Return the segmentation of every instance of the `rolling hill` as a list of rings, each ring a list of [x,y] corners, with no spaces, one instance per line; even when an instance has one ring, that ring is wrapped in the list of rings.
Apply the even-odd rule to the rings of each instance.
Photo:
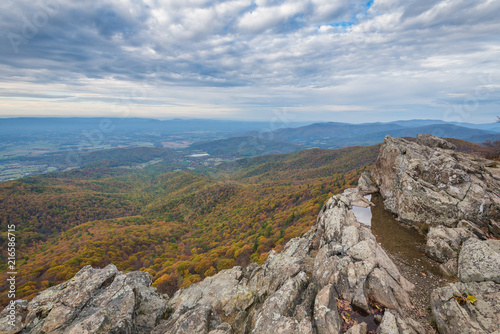
[[[249,157],[263,155],[287,153],[295,152],[301,149],[300,146],[288,143],[273,141],[256,137],[246,136],[248,137],[233,137],[228,139],[224,139],[194,144],[189,147],[190,150],[207,152],[211,155],[219,156],[242,157]]]
[[[314,149],[285,154],[242,159],[215,167],[200,167],[195,171],[166,171],[164,161],[139,170],[125,169],[118,175],[112,173],[115,164],[97,159],[85,167],[66,172],[51,173],[0,183],[0,220],[4,229],[7,223],[16,224],[18,252],[18,298],[30,298],[38,291],[70,278],[84,265],[103,266],[112,262],[124,271],[141,270],[149,272],[154,278],[155,286],[171,294],[180,287],[189,285],[235,264],[244,265],[252,261],[262,263],[271,249],[280,250],[287,240],[302,234],[312,225],[325,200],[331,195],[356,184],[359,174],[375,161],[379,146],[346,148],[336,151]],[[118,150],[108,156],[119,162],[126,151]],[[0,289],[0,300],[3,306],[6,301],[6,291],[3,285]],[[0,279],[4,279],[6,263],[1,262]],[[5,236],[0,236],[1,246],[6,242]]]
[[[436,121],[417,120],[415,121],[403,121],[388,123],[376,123],[356,124],[334,123],[320,123],[292,129],[283,129],[273,132],[275,140],[287,142],[299,145],[303,147],[316,147],[332,149],[357,145],[373,145],[382,141],[386,135],[390,135],[394,137],[413,137],[420,133],[423,134],[431,134],[441,137],[446,137],[466,140],[477,143],[481,143],[488,139],[495,138],[499,134],[493,131],[489,131],[442,122]]]

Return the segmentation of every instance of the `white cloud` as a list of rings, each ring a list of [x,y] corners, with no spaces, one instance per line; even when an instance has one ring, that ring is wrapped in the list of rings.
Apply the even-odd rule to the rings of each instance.
[[[298,14],[303,13],[307,6],[307,2],[300,0],[298,1],[288,1],[276,6],[262,7],[258,7],[254,10],[243,15],[240,20],[238,25],[242,30],[255,33],[259,33],[287,22],[291,18]]]
[[[41,110],[85,110],[85,105],[104,113],[112,109],[113,102],[130,95],[131,87],[149,86],[150,97],[136,101],[136,112],[164,113],[205,113],[219,117],[241,113],[242,117],[263,117],[271,108],[287,107],[310,114],[312,118],[330,117],[326,110],[334,111],[339,118],[344,107],[346,117],[357,113],[390,110],[436,110],[440,106],[455,102],[464,94],[472,94],[477,87],[493,87],[478,110],[486,115],[494,112],[492,105],[500,101],[498,86],[500,79],[500,35],[500,1],[430,0],[376,0],[369,9],[364,1],[318,0],[192,0],[94,1],[95,6],[64,0],[59,0],[59,10],[36,34],[19,45],[19,53],[14,53],[9,40],[2,34],[0,54],[1,73],[0,114],[33,113],[31,101],[39,99],[44,106]],[[1,4],[0,29],[7,33],[23,34],[23,16],[31,18],[39,9],[26,0]],[[46,97],[41,91],[65,92],[65,98]],[[481,83],[483,76],[492,74],[492,80]]]

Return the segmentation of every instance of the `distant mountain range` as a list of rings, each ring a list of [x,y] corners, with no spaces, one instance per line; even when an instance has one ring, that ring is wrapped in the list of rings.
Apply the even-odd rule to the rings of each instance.
[[[270,127],[268,122],[256,122],[234,121],[199,119],[179,119],[163,120],[144,118],[120,118],[70,117],[66,118],[60,117],[22,117],[18,118],[0,118],[0,134],[34,134],[51,132],[60,133],[71,133],[85,131],[99,130],[105,133],[110,132],[131,132],[135,133],[150,132],[164,132],[169,134],[197,132],[239,133],[252,130],[259,131]],[[308,123],[290,123],[289,126],[302,126]]]
[[[106,149],[140,147],[171,148],[180,154],[205,153],[215,156],[236,158],[294,152],[302,149],[311,148],[335,149],[352,146],[367,146],[381,143],[386,135],[397,137],[414,137],[418,134],[432,134],[440,137],[460,139],[480,144],[488,140],[500,140],[500,123],[479,124],[446,122],[439,120],[403,120],[385,123],[370,123],[354,124],[335,122],[327,122],[310,124],[300,123],[290,123],[288,128],[272,130],[268,122],[251,122],[195,119],[181,119],[163,120],[140,118],[32,118],[0,118],[0,156],[6,163],[14,158],[25,159],[38,158],[45,151],[49,155],[42,158],[51,161],[62,152],[71,151],[86,152]],[[17,153],[26,148],[31,148],[25,153]]]
[[[362,145],[360,146],[373,145],[382,142],[387,134],[396,137],[414,137],[418,134],[431,134],[441,137],[461,139],[475,143],[481,143],[487,140],[496,140],[500,139],[500,123],[484,124],[458,123],[448,123],[440,121],[424,120],[415,120],[413,121],[399,121],[388,123],[371,123],[359,124],[337,123],[333,122],[327,123],[318,123],[296,128],[281,129],[273,132],[271,137],[276,141],[292,143],[307,148],[313,147],[328,148],[332,149],[344,147]]]

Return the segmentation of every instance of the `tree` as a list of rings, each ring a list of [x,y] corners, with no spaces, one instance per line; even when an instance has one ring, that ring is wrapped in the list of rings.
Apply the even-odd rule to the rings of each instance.
[[[493,141],[489,141],[489,140],[485,142],[482,144],[490,149],[490,151],[487,156],[488,158],[492,159],[496,159],[500,158],[500,140]]]
[[[218,272],[219,271],[226,269],[229,269],[236,265],[236,263],[234,259],[220,259],[217,265]]]

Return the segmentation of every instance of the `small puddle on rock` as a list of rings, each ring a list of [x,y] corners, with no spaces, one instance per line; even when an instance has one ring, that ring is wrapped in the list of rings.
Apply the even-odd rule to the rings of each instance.
[[[442,277],[438,264],[433,261],[424,255],[426,241],[425,237],[410,227],[406,227],[401,223],[396,220],[392,213],[384,209],[383,199],[379,193],[364,197],[376,205],[373,207],[364,208],[360,207],[353,207],[351,211],[354,213],[358,221],[371,227],[372,232],[376,237],[377,240],[386,251],[390,254],[398,257],[398,259],[420,270],[425,273],[429,272]]]
[[[371,226],[372,214],[371,208],[369,207],[366,208],[355,206],[354,205],[350,211],[354,213],[358,221],[361,222],[366,225]],[[371,202],[372,195],[368,195],[364,197]]]

